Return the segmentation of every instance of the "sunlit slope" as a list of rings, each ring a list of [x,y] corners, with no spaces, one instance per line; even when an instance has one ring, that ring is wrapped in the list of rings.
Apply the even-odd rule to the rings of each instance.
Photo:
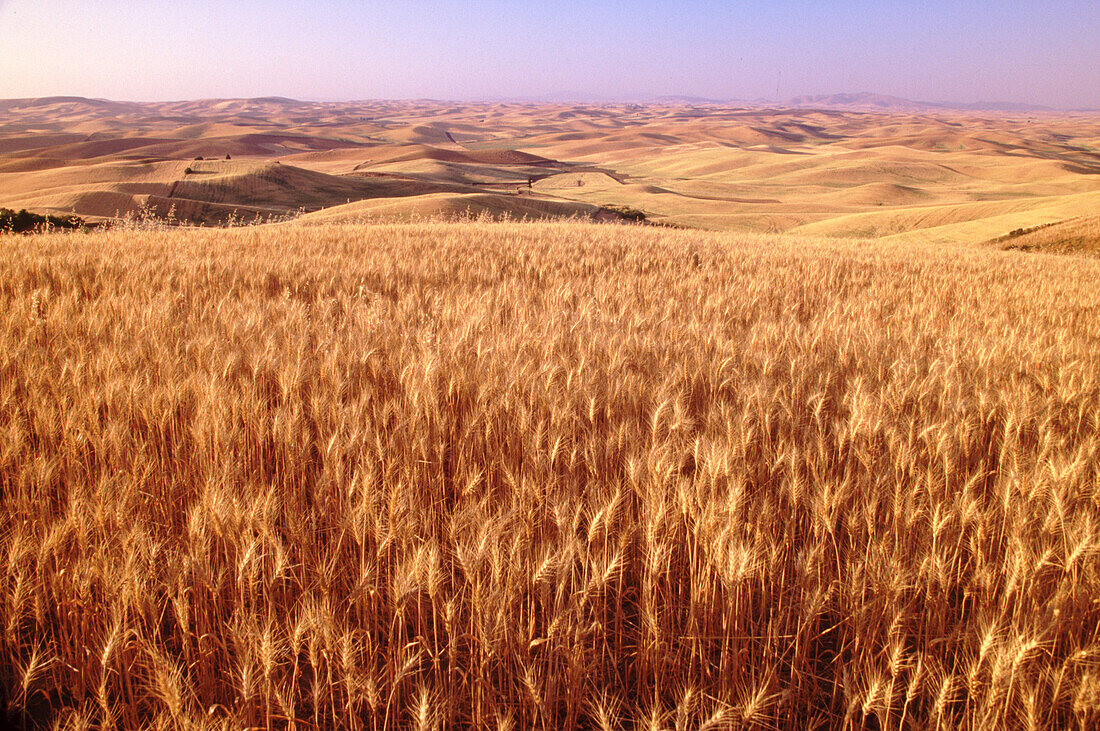
[[[179,221],[194,223],[216,223],[236,210],[239,215],[296,215],[300,209],[315,210],[365,199],[381,199],[445,192],[463,193],[477,190],[455,184],[410,178],[357,175],[331,175],[289,165],[250,160],[205,160],[201,161],[130,164],[108,163],[25,173],[22,180],[0,179],[0,198],[12,206],[105,217],[134,212],[144,207],[166,216],[171,208]],[[36,177],[33,194],[20,195],[17,191],[31,175]]]
[[[982,241],[1018,228],[1059,221],[1087,211],[1100,210],[1100,191],[1089,193],[1036,197],[994,202],[915,206],[832,217],[820,222],[799,226],[793,231],[810,235],[858,238],[875,238],[897,236],[943,242],[957,238]]]
[[[754,222],[764,221],[777,230],[796,230],[809,223],[804,232],[816,235],[877,236],[942,226],[945,219],[961,220],[1000,215],[1005,211],[1056,207],[1083,213],[1091,199],[1078,195],[1099,191],[1098,178],[1084,175],[1060,161],[990,153],[938,152],[892,146],[862,150],[776,151],[725,147],[713,144],[669,148],[647,155],[612,156],[603,162],[635,183],[617,187],[585,185],[561,186],[555,194],[579,200],[599,200],[632,205],[668,222],[717,228],[758,228]],[[947,240],[973,240],[974,230],[959,229],[960,237],[946,236]],[[974,203],[1003,203],[982,208]],[[1004,222],[990,221],[993,228]]]
[[[1100,215],[1077,217],[1044,225],[1015,229],[995,239],[989,243],[1004,249],[1016,251],[1067,254],[1077,254],[1100,255]]]
[[[397,198],[377,198],[329,208],[299,217],[295,221],[307,224],[322,223],[344,223],[367,219],[378,222],[386,220],[405,221],[427,218],[469,218],[484,215],[493,218],[529,219],[534,220],[553,218],[579,218],[594,219],[600,216],[600,208],[587,204],[541,197],[513,195],[498,195],[485,193],[465,194],[438,193]]]
[[[451,210],[441,196],[525,196],[562,202],[541,207],[547,216],[569,215],[592,206],[631,209],[660,224],[722,230],[797,232],[834,236],[925,236],[928,241],[979,243],[1004,231],[1087,214],[1100,187],[1100,114],[934,113],[914,107],[876,112],[675,104],[628,105],[480,104],[417,102],[311,103],[277,98],[136,104],[54,98],[0,102],[0,205],[105,218],[146,208],[163,217],[172,208],[192,222],[221,223],[236,209],[242,216],[290,216],[365,200],[380,215],[403,221],[412,210]],[[402,203],[391,198],[435,196]],[[504,206],[531,211],[532,205],[515,203]]]

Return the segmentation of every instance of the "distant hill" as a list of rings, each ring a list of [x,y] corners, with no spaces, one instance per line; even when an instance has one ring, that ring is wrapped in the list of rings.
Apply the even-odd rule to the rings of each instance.
[[[704,97],[687,95],[665,95],[656,97],[652,101],[661,104],[718,104],[743,103],[742,100],[721,99]]]
[[[889,95],[862,92],[822,95],[799,96],[789,100],[785,105],[798,108],[822,108],[861,111],[918,112],[943,110],[960,111],[1054,111],[1049,107],[1013,102],[944,103],[917,101]]]
[[[0,101],[0,207],[46,216],[79,216],[89,223],[155,217],[186,226],[299,217],[395,220],[487,214],[491,216],[621,219],[639,211],[649,223],[711,229],[951,243],[981,243],[1013,231],[1090,215],[1100,209],[1100,115],[1023,112],[949,111],[947,106],[872,94],[801,97],[790,103],[672,96],[607,103],[522,104],[402,101],[323,102],[282,98],[180,100],[141,103],[65,97]],[[1084,250],[1096,228],[1073,224],[1009,242],[1019,248]],[[1008,108],[1012,105],[974,104],[975,109]]]
[[[664,95],[627,100],[575,92],[564,92],[550,95],[492,99],[491,101],[506,103],[570,103],[603,104],[618,103],[712,105],[736,106],[749,108],[766,107],[812,108],[858,111],[898,112],[903,113],[945,111],[1004,111],[1015,112],[1038,111],[1058,111],[1050,107],[1014,102],[996,102],[950,103],[918,101],[895,96],[865,92],[798,96],[782,102],[759,99],[716,98],[687,95]],[[166,114],[257,113],[293,112],[305,113],[356,106],[356,102],[327,102],[305,101],[275,96],[255,98],[222,98],[141,103],[69,96],[53,96],[40,98],[0,99],[0,112],[37,109],[75,111],[81,108],[108,113],[137,113],[156,110]],[[1094,109],[1076,109],[1069,111],[1094,112]]]
[[[76,96],[53,96],[51,97],[0,99],[0,112],[37,109],[70,110],[81,108],[91,110],[101,110],[107,112],[133,111],[139,109],[141,105],[133,103],[113,101],[104,99],[93,99]]]

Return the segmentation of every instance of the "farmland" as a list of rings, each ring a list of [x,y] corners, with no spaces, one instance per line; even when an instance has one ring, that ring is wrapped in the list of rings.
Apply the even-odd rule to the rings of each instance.
[[[966,246],[711,232],[583,223],[480,222],[284,224],[220,230],[156,228],[0,237],[0,561],[0,685],[12,718],[61,727],[322,728],[619,728],[832,727],[1095,727],[1100,717],[1100,263],[1096,259]]]

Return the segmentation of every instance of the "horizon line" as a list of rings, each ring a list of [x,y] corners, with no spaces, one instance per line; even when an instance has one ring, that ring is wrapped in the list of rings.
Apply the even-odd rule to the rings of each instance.
[[[870,107],[860,111],[876,111],[876,105],[885,113],[905,105],[925,107],[930,111],[1097,112],[1100,108],[1090,107],[1062,107],[1003,100],[982,100],[966,102],[919,100],[875,92],[844,92],[799,95],[780,100],[763,98],[714,97],[681,93],[613,96],[570,91],[540,94],[461,97],[429,96],[339,98],[303,98],[274,94],[251,96],[202,96],[189,98],[123,99],[75,94],[49,94],[38,96],[0,97],[0,102],[37,101],[51,100],[64,101],[89,101],[139,105],[234,101],[265,101],[304,104],[349,104],[391,102],[418,102],[484,104],[565,104],[570,103],[596,105],[637,104],[644,105],[678,103],[696,106],[743,105],[752,107],[803,108],[842,106]]]

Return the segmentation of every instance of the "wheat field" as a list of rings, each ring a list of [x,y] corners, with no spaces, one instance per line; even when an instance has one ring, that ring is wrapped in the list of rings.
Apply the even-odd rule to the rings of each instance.
[[[0,687],[10,721],[55,728],[601,728],[1096,728],[1100,709],[1100,260],[972,248],[706,233],[615,225],[482,222],[97,232],[0,238],[0,623]]]

